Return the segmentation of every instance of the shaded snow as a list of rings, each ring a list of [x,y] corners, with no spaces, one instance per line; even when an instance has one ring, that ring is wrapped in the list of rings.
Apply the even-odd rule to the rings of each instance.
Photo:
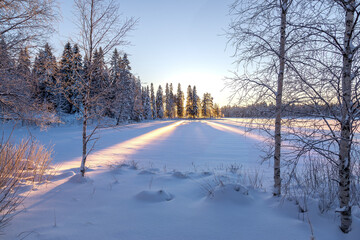
[[[37,191],[32,192],[24,203],[24,211],[19,213],[5,230],[6,234],[1,239],[50,239],[132,239],[136,240],[169,239],[254,239],[299,240],[310,239],[311,234],[308,218],[313,226],[315,238],[321,240],[357,239],[360,234],[360,224],[357,211],[355,214],[352,233],[345,235],[338,228],[338,219],[335,213],[320,214],[315,204],[309,205],[309,213],[300,213],[295,203],[272,197],[269,191],[272,184],[272,167],[268,164],[259,166],[259,147],[262,137],[231,130],[238,127],[230,122],[212,121],[155,121],[146,123],[100,130],[101,137],[96,149],[90,157],[88,164],[90,168],[85,178],[81,178],[78,172],[78,168],[81,150],[78,143],[80,139],[80,126],[54,128],[44,132],[33,132],[36,137],[45,144],[55,142],[55,163],[62,165],[61,169],[50,183],[39,187]],[[254,190],[246,179],[256,170],[263,174],[263,190]],[[15,130],[16,138],[24,134],[25,130],[21,128]]]

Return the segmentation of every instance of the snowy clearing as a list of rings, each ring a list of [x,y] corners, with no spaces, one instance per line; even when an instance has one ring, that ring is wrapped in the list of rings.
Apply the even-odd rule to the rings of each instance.
[[[62,126],[42,131],[35,128],[30,131],[43,144],[54,145],[54,163],[57,168],[57,175],[47,184],[41,186],[31,193],[24,203],[24,210],[19,213],[5,230],[4,239],[173,239],[278,239],[282,240],[297,239],[310,239],[311,233],[310,221],[316,239],[325,240],[357,239],[360,234],[359,212],[354,209],[353,230],[345,236],[338,228],[338,217],[332,212],[321,215],[318,210],[316,201],[312,202],[309,213],[299,213],[296,203],[271,197],[272,167],[268,162],[260,166],[260,150],[263,137],[255,132],[247,133],[240,127],[228,120],[176,120],[172,121],[153,121],[114,128],[101,129],[98,134],[99,139],[87,163],[89,168],[86,179],[79,177],[78,172],[81,156],[81,126]],[[27,128],[15,128],[13,135],[14,141],[29,134]],[[6,135],[10,133],[11,126],[3,126]]]

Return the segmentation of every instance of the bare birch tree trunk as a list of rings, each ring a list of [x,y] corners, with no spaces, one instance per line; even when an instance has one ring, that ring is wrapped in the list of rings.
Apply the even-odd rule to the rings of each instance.
[[[352,86],[351,85],[351,76],[353,53],[352,44],[351,42],[354,19],[354,7],[355,1],[351,0],[346,7],[344,42],[343,67],[342,72],[342,80],[341,84],[342,88],[341,121],[341,136],[339,150],[339,164],[340,162],[339,171],[339,193],[341,213],[341,230],[346,233],[350,231],[352,222],[350,200],[350,165],[351,137],[350,139],[352,125],[351,122],[351,113],[350,109],[352,108],[351,97]]]
[[[286,17],[288,4],[287,0],[283,0],[281,6],[280,5],[281,11],[281,15],[280,38],[279,61],[279,69],[277,86],[276,99],[276,107],[275,130],[275,139],[274,162],[274,183],[273,196],[281,196],[281,173],[280,169],[281,145],[281,123],[282,101],[283,83],[284,79],[285,63],[285,53],[286,31]]]
[[[86,171],[85,166],[87,156],[93,147],[88,147],[88,143],[92,141],[92,135],[96,132],[97,126],[88,135],[87,130],[88,121],[94,114],[91,110],[96,108],[102,102],[98,100],[106,93],[104,89],[102,93],[92,94],[94,79],[93,73],[94,69],[93,62],[93,54],[96,49],[102,48],[103,54],[105,55],[115,47],[120,46],[127,45],[129,42],[125,40],[127,33],[133,29],[137,22],[138,21],[133,18],[122,20],[119,5],[116,0],[75,0],[75,7],[78,20],[77,24],[80,31],[80,38],[82,43],[80,46],[83,50],[87,59],[87,70],[83,77],[80,88],[83,99],[82,121],[83,119],[82,146],[82,159],[80,169],[82,176],[84,176]]]
[[[85,103],[84,106],[84,111],[83,122],[82,139],[82,159],[81,164],[80,171],[83,177],[84,175],[85,177],[85,166],[87,155],[87,122],[88,118],[87,113],[87,107]]]

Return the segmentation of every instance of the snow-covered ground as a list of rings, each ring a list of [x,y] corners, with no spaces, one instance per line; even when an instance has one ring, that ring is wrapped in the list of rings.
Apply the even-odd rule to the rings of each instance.
[[[260,166],[260,152],[263,136],[255,132],[247,133],[235,122],[228,120],[178,120],[171,121],[155,121],[99,130],[97,143],[93,152],[89,157],[87,177],[83,179],[77,174],[81,156],[81,126],[61,126],[43,131],[37,129],[15,128],[12,139],[15,141],[29,134],[29,130],[42,144],[53,145],[54,153],[54,164],[57,168],[57,174],[52,181],[39,187],[31,193],[24,203],[23,209],[5,230],[4,239],[135,239],[273,239],[279,240],[300,239],[310,239],[312,226],[315,238],[321,240],[359,239],[360,233],[360,219],[354,216],[352,233],[344,235],[338,228],[338,216],[333,213],[320,214],[314,201],[311,205],[309,213],[299,213],[296,203],[271,197],[272,169],[268,162]],[[10,133],[11,126],[3,126],[6,135]]]

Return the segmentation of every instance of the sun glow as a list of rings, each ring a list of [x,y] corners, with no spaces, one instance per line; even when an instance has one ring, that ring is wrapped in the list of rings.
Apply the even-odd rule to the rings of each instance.
[[[226,126],[222,124],[206,121],[205,122],[205,123],[212,127],[221,131],[225,131],[235,133],[246,136],[247,137],[260,141],[265,141],[268,139],[264,137],[257,134],[252,133],[247,131],[242,130],[238,128]]]
[[[100,150],[93,153],[88,156],[86,164],[89,168],[93,168],[103,166],[107,166],[113,164],[119,164],[129,159],[129,155],[135,154],[138,150],[151,143],[162,138],[166,138],[168,136],[180,125],[184,123],[184,121],[177,121],[177,122],[161,128],[152,131],[142,135],[120,143],[112,146],[105,149]],[[73,160],[60,165],[57,168],[57,170],[62,171],[79,167],[81,158],[80,157]]]

